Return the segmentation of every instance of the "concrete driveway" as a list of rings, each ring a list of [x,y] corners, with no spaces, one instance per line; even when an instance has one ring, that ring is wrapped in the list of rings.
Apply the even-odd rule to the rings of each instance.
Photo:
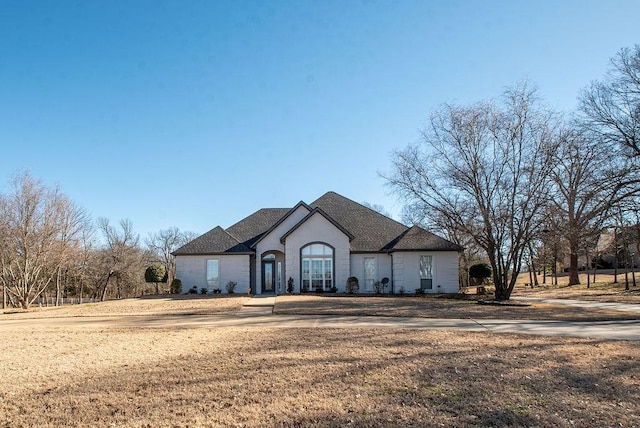
[[[268,305],[244,309],[237,315],[178,315],[87,317],[52,318],[0,320],[0,333],[4,330],[13,330],[54,329],[58,327],[72,327],[82,329],[89,329],[117,327],[152,328],[196,328],[241,327],[306,328],[386,328],[419,330],[444,329],[498,333],[513,333],[625,340],[640,340],[640,320],[626,321],[582,322],[553,321],[448,319],[343,316],[329,315],[273,315]]]

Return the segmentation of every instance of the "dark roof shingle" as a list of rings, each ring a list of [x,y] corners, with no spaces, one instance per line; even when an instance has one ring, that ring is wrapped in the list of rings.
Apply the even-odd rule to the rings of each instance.
[[[277,222],[290,211],[290,208],[263,208],[243,219],[226,229],[226,231],[238,241],[249,247]]]
[[[311,204],[312,208],[319,207],[351,233],[355,237],[351,243],[351,251],[374,252],[381,251],[391,241],[406,230],[406,226],[356,202],[334,192],[327,192]]]
[[[408,227],[373,210],[334,192],[328,192],[309,205],[313,209],[309,216],[318,211],[343,230],[351,239],[350,245],[353,252],[384,252],[389,251],[434,250],[457,251],[462,250],[459,246],[417,226]],[[225,230],[218,226],[183,246],[173,254],[178,255],[209,254],[224,253],[250,253],[251,247],[286,216],[291,212],[292,208],[263,208],[236,223]]]
[[[463,249],[460,246],[436,235],[418,226],[414,225],[388,244],[385,248],[390,251],[399,251],[424,250],[422,249],[445,251],[459,251]]]
[[[213,229],[189,242],[174,252],[174,255],[212,254],[225,253],[249,253],[250,249],[245,245],[239,242],[222,228],[218,226]]]

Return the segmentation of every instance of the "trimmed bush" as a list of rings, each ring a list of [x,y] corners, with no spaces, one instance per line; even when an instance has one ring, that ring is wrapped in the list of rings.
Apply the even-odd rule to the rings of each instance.
[[[347,279],[346,284],[346,293],[353,294],[353,293],[357,293],[359,290],[359,281],[357,277],[353,276],[352,276]]]
[[[473,264],[469,269],[469,276],[475,280],[477,285],[481,285],[486,278],[490,278],[492,276],[492,272],[490,266],[485,263]]]
[[[182,292],[182,283],[180,279],[176,278],[171,282],[170,287],[170,293],[173,294],[181,294]]]

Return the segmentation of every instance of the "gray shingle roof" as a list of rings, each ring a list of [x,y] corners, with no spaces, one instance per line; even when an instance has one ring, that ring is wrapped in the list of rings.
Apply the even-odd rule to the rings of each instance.
[[[319,207],[351,233],[355,237],[351,243],[351,251],[374,252],[383,250],[386,245],[407,230],[406,226],[356,202],[334,192],[328,192],[309,205]]]
[[[239,242],[218,225],[213,229],[198,237],[181,247],[172,254],[177,255],[210,254],[225,253],[249,253],[250,249],[245,245]]]
[[[424,229],[414,225],[408,229],[389,244],[386,248],[390,251],[407,251],[427,249],[429,250],[450,251],[459,251],[463,248]]]
[[[300,202],[290,209],[288,211],[285,215],[281,216],[279,220],[278,220],[268,229],[263,233],[261,233],[259,238],[252,240],[251,248],[255,248],[258,242],[259,242],[272,231],[283,222],[301,206],[305,207],[309,212],[313,209],[301,200]]]
[[[312,208],[317,209],[345,232],[351,239],[351,252],[372,252],[430,250],[461,251],[459,246],[417,226],[408,227],[373,210],[334,192],[328,192],[309,205]],[[266,232],[270,230],[291,212],[291,208],[265,208],[259,210],[224,230],[219,226],[181,247],[173,254],[180,255],[230,253],[250,253],[252,247]]]
[[[290,211],[290,208],[263,208],[250,215],[225,230],[238,241],[249,247],[277,222]]]

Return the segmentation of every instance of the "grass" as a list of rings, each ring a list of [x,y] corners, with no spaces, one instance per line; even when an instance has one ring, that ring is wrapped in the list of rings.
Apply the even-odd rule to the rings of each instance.
[[[0,358],[0,426],[23,427],[93,426],[162,427],[213,426],[229,427],[458,426],[558,426],[640,426],[640,342],[617,341],[472,332],[395,330],[391,329],[335,329],[327,325],[311,328],[226,327],[211,328],[195,327],[172,328],[169,316],[164,327],[142,328],[117,327],[118,315],[234,314],[247,297],[194,296],[159,296],[0,315],[0,337],[4,338]],[[466,301],[425,297],[358,297],[354,296],[278,296],[278,310],[336,310],[388,315],[429,313],[448,314],[453,317],[483,310],[488,318],[566,313],[572,308],[531,307],[523,308],[483,306]],[[76,328],[50,322],[51,316],[106,316],[105,321]],[[22,319],[20,323],[1,323],[5,320]]]
[[[391,426],[622,426],[640,426],[640,344],[627,342],[437,331],[237,328],[153,329],[87,329],[46,328],[46,320],[33,320],[33,330],[26,326],[17,330],[0,327],[4,345],[0,358],[0,426],[96,426],[167,427],[206,426],[240,427]]]
[[[637,319],[639,314],[611,310],[578,308],[542,303],[534,303],[529,306],[512,306],[478,305],[476,300],[471,297],[465,299],[449,298],[442,296],[372,296],[320,295],[309,294],[277,296],[274,312],[280,314],[302,315],[306,314],[323,315],[378,316],[441,318],[507,319],[514,320],[528,319],[533,320],[564,320],[587,321]]]
[[[579,276],[580,284],[568,286],[569,279],[567,273],[558,274],[558,285],[554,285],[553,276],[547,276],[546,284],[542,284],[542,276],[538,277],[539,285],[533,288],[523,285],[530,282],[528,272],[519,275],[514,292],[515,296],[521,295],[531,297],[576,299],[605,302],[632,303],[640,304],[640,274],[635,273],[637,284],[634,288],[632,281],[632,273],[629,271],[629,291],[625,290],[626,285],[624,272],[620,269],[617,278],[618,283],[614,282],[616,277],[613,270],[597,271],[595,282],[591,273],[589,288],[587,288],[587,274],[583,272]]]
[[[230,296],[208,295],[159,295],[92,303],[86,303],[79,305],[68,305],[57,307],[51,306],[42,308],[35,306],[26,311],[14,308],[5,310],[0,319],[38,318],[69,317],[98,316],[149,315],[178,315],[182,314],[199,315],[230,314],[236,313],[250,297],[239,295]]]

